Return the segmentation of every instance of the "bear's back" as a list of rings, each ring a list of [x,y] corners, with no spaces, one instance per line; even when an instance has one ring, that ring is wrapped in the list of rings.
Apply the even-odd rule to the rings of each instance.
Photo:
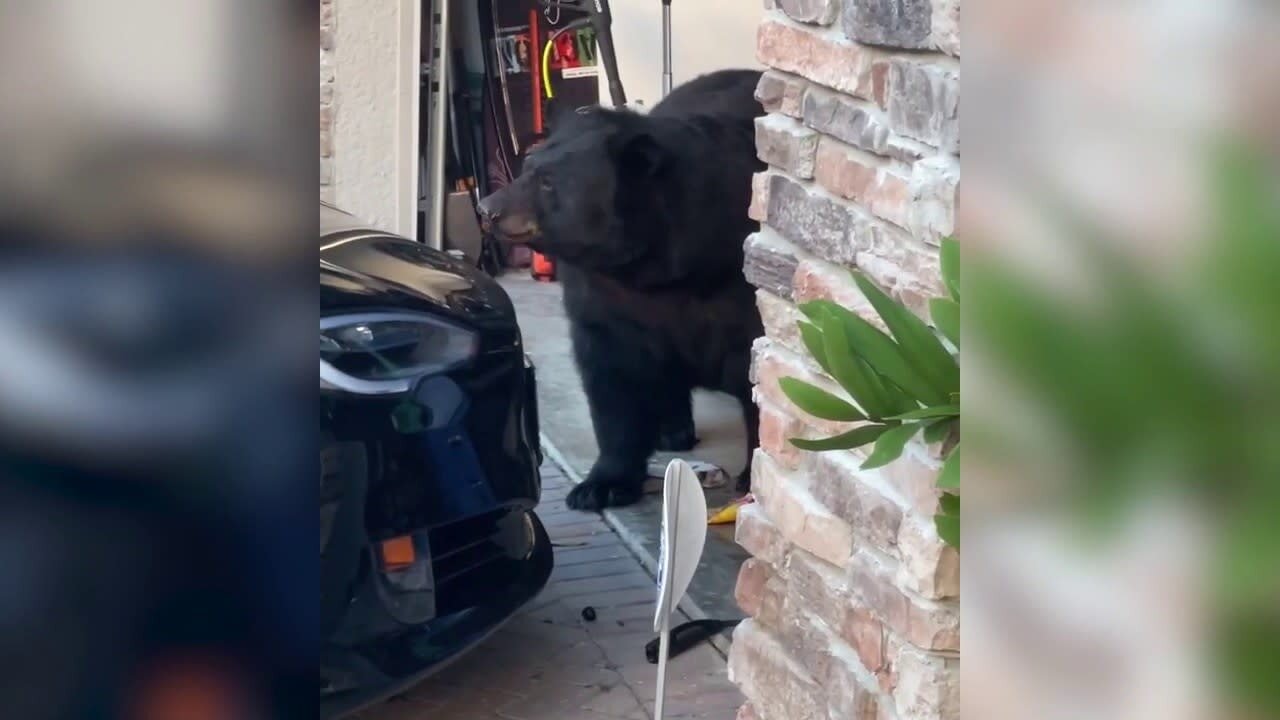
[[[656,117],[678,117],[698,114],[717,115],[739,118],[754,118],[763,114],[763,108],[755,97],[755,91],[762,73],[756,70],[735,70],[714,71],[693,79],[674,88],[668,96],[654,106],[648,115]]]

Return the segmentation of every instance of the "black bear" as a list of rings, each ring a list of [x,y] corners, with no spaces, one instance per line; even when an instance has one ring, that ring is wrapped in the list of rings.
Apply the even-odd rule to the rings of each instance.
[[[747,216],[753,174],[764,168],[755,151],[754,119],[764,111],[753,95],[761,73],[742,69],[710,73],[679,86],[647,114],[591,107],[558,116],[545,143],[529,154],[517,180],[481,201],[481,214],[494,232],[508,242],[522,242],[556,259],[576,363],[580,371],[600,452],[586,480],[568,495],[569,507],[590,511],[640,500],[649,457],[655,449],[689,450],[696,442],[691,409],[691,389],[700,387],[730,393],[740,401],[748,432],[748,456],[757,443],[758,415],[748,379],[752,341],[763,333],[754,293],[743,274],[743,244],[759,226]],[[750,457],[738,484],[741,490],[749,489]]]

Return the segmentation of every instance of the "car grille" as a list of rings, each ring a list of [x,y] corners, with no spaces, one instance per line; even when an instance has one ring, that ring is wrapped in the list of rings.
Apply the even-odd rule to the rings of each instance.
[[[433,576],[436,588],[437,615],[443,615],[472,606],[483,600],[487,593],[501,582],[502,561],[509,557],[509,552],[502,544],[502,520],[510,514],[508,510],[498,510],[430,529],[429,535]]]

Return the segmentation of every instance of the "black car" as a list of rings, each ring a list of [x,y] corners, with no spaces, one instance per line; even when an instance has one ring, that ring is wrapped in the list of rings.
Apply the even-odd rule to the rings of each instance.
[[[545,530],[533,510],[541,494],[534,369],[524,352],[512,302],[499,284],[459,259],[417,243],[376,230],[329,205],[320,209],[320,301],[322,638],[321,717],[337,717],[405,689],[486,638],[544,588],[552,569],[552,548]]]

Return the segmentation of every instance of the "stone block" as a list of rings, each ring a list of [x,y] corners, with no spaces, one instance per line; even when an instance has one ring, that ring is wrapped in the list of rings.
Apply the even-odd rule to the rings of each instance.
[[[826,720],[825,696],[820,685],[763,626],[749,619],[736,628],[729,656],[728,668],[730,680],[740,687],[762,720]]]
[[[845,34],[854,40],[866,44],[908,49],[924,49],[930,47],[932,28],[933,9],[931,0],[853,0],[845,3],[841,18],[841,24]]]
[[[909,181],[888,169],[888,162],[830,138],[823,138],[818,145],[814,165],[814,175],[819,185],[837,195],[855,201],[872,214],[903,228],[909,226],[912,194]]]
[[[903,511],[899,506],[860,479],[859,460],[849,453],[813,453],[807,458],[812,495],[837,517],[845,521],[853,529],[859,545],[869,545],[894,556],[898,554],[898,540],[903,521]]]
[[[759,437],[760,448],[784,468],[791,469],[799,468],[803,460],[803,451],[791,444],[791,438],[806,437],[805,427],[802,422],[791,416],[788,412],[764,397],[759,396],[756,401],[760,411]]]
[[[852,530],[846,523],[832,515],[809,494],[802,476],[796,475],[775,463],[770,456],[757,449],[752,468],[752,490],[757,500],[788,542],[811,553],[836,566],[842,565],[852,552]]]
[[[798,182],[780,175],[774,175],[770,181],[767,224],[787,239],[820,258],[840,264],[852,265],[854,257],[847,241],[851,227],[857,218],[852,207],[839,199],[810,192]]]
[[[763,73],[754,95],[768,113],[778,113],[797,118],[801,116],[801,104],[808,82],[803,78],[796,75],[771,69]]]
[[[755,138],[758,157],[764,162],[783,170],[796,178],[808,179],[813,177],[815,152],[818,146],[818,136],[816,132],[783,115],[772,114],[757,118],[755,122]]]
[[[885,568],[879,560],[860,552],[851,558],[848,576],[849,586],[857,604],[867,609],[898,636],[921,649],[936,651],[959,651],[960,620],[958,606],[931,601],[905,592],[896,586],[891,569]]]
[[[890,129],[895,133],[918,140],[947,153],[958,154],[960,137],[959,112],[959,71],[950,64],[903,59],[893,59],[889,72],[887,105]]]
[[[947,545],[938,537],[932,515],[910,518],[899,527],[897,541],[900,560],[895,581],[900,587],[918,594],[925,598],[936,599],[954,598],[959,596],[960,582],[960,562],[958,550]]]
[[[874,687],[868,688],[860,677],[861,673],[856,661],[847,659],[837,652],[829,665],[824,686],[827,691],[829,720],[877,720],[880,716],[880,702]]]
[[[811,88],[804,94],[802,106],[803,121],[809,127],[851,145],[873,153],[889,156],[890,152],[891,133],[882,113],[867,101],[861,101],[839,93],[819,88]],[[887,63],[881,63],[881,67],[888,67]]]
[[[787,545],[779,530],[757,504],[752,503],[741,507],[735,529],[735,541],[756,559],[770,566],[778,566],[784,561]]]
[[[838,17],[840,10],[840,0],[775,0],[776,4],[788,17],[799,22],[822,25],[829,25]]]
[[[865,99],[873,98],[872,64],[887,57],[883,52],[854,43],[830,33],[791,25],[767,19],[761,25],[757,34],[757,58],[762,64],[778,70],[799,75],[818,84]]]
[[[739,571],[735,588],[735,599],[740,609],[749,616],[754,616],[758,614],[761,606],[761,601],[765,586],[772,574],[769,565],[761,560],[753,557],[744,561]]]

